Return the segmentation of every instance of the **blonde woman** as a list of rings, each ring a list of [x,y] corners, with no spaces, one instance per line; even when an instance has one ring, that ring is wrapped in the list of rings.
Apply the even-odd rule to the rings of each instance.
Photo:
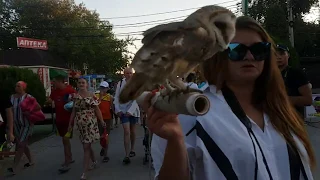
[[[144,108],[148,113],[148,128],[154,133],[151,150],[157,180],[188,180],[192,179],[211,180],[233,179],[242,180],[285,180],[295,179],[303,180],[314,180],[310,169],[316,165],[315,155],[302,120],[290,103],[281,74],[278,67],[272,40],[266,31],[255,21],[248,17],[238,17],[236,24],[236,34],[229,46],[228,50],[219,53],[207,60],[203,66],[204,75],[209,85],[204,91],[212,105],[206,115],[196,117],[179,115],[179,120],[176,114],[159,111],[146,102]]]

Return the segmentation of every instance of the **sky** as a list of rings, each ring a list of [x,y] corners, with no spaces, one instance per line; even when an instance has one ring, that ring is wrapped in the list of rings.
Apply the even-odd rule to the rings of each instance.
[[[141,46],[141,37],[142,39],[141,31],[145,31],[147,29],[162,23],[166,23],[174,21],[183,20],[183,18],[193,12],[198,8],[207,5],[217,4],[228,8],[236,13],[237,11],[237,3],[241,3],[241,0],[192,0],[189,1],[181,0],[117,0],[113,1],[105,0],[75,0],[76,4],[83,2],[88,9],[95,10],[100,14],[100,19],[107,20],[114,25],[114,32],[118,38],[125,38],[127,35],[139,39],[134,42],[135,46],[129,46],[129,52],[135,53]],[[319,17],[319,8],[313,9],[312,14],[306,16],[307,20],[311,21]],[[138,17],[127,17],[130,16],[138,16],[140,15],[145,15]],[[150,15],[148,14],[162,13],[155,15]],[[119,17],[127,16],[124,18],[119,18]],[[172,13],[163,13],[165,12],[170,12]],[[178,12],[172,12],[173,11],[180,11]]]

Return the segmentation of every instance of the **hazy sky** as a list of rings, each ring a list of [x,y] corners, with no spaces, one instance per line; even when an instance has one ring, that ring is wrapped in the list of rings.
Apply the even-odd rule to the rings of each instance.
[[[187,15],[188,15],[194,11],[199,7],[206,5],[218,4],[229,8],[235,12],[237,8],[236,4],[242,1],[240,0],[192,0],[188,1],[180,0],[158,0],[160,1],[152,0],[118,0],[114,1],[104,0],[75,0],[76,3],[84,2],[88,9],[95,10],[100,14],[100,18],[109,18],[116,17],[131,16],[151,14],[182,10],[186,10],[184,11],[148,16],[127,18],[103,19],[104,20],[109,20],[110,23],[114,25],[114,31],[116,35],[120,38],[125,38],[125,36],[129,34],[136,38],[141,39],[142,37],[140,32],[152,27],[160,23],[181,20]],[[138,48],[141,46],[140,39],[134,42]],[[136,52],[136,48],[133,46],[129,47],[131,52]],[[189,11],[184,9],[190,9]]]
[[[110,23],[114,25],[114,31],[118,38],[125,38],[126,35],[130,35],[139,39],[142,39],[141,32],[158,24],[173,21],[181,20],[187,15],[188,15],[194,11],[199,7],[206,5],[219,4],[219,5],[227,7],[234,12],[238,11],[237,10],[237,3],[241,2],[241,0],[191,0],[189,1],[181,0],[118,0],[114,1],[104,0],[75,0],[76,3],[85,3],[86,7],[91,10],[96,10],[100,14],[100,18],[104,20],[109,20]],[[167,12],[181,10],[184,11],[148,16],[125,18],[114,18],[112,17],[134,16]],[[136,40],[135,44],[138,49],[141,45],[140,40]],[[134,53],[137,49],[133,46],[129,47],[130,51]],[[307,17],[310,19],[314,19],[316,15],[312,15]],[[312,12],[317,13],[320,11],[317,9]]]

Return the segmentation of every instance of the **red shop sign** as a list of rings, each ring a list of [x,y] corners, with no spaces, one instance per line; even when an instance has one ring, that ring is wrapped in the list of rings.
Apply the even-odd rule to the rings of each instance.
[[[43,40],[27,38],[21,37],[17,37],[17,47],[25,48],[38,49],[44,50],[48,50],[48,47],[47,40]]]

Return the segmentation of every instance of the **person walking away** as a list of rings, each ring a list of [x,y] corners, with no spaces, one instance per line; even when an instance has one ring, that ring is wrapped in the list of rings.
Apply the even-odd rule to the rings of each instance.
[[[101,112],[98,105],[99,105],[98,99],[94,95],[94,94],[88,91],[88,84],[86,79],[80,78],[78,81],[78,87],[79,91],[74,97],[74,104],[71,115],[69,123],[69,127],[70,131],[73,129],[73,125],[76,124],[78,129],[80,133],[80,140],[83,146],[84,154],[83,168],[83,172],[80,179],[85,180],[86,178],[86,174],[88,171],[97,167],[97,162],[91,145],[95,142],[100,139],[98,124],[98,119],[100,122],[104,129],[107,126],[103,120]],[[89,166],[91,162],[91,166]]]
[[[124,139],[125,157],[123,160],[124,165],[125,164],[129,164],[130,162],[130,158],[128,157],[134,157],[136,154],[134,150],[135,141],[136,135],[136,125],[138,121],[140,116],[139,107],[136,101],[134,100],[124,104],[120,104],[118,98],[119,100],[119,95],[126,83],[132,76],[133,72],[132,68],[126,68],[124,71],[124,77],[117,85],[115,97],[115,111],[120,119],[121,122],[124,130]],[[131,145],[130,147],[130,143],[131,141]]]
[[[289,52],[289,48],[286,46],[278,44],[276,47],[277,53],[277,58],[278,66],[280,69],[284,80],[288,95],[292,104],[296,107],[295,108],[300,115],[304,118],[304,107],[306,106],[310,106],[312,103],[312,89],[310,88],[310,84],[308,79],[307,78],[305,73],[300,69],[289,66],[288,63],[290,55]]]
[[[71,133],[70,137],[65,137],[68,132],[68,127],[71,113],[64,109],[64,105],[70,101],[70,96],[77,92],[69,85],[67,85],[63,82],[65,82],[65,77],[63,76],[56,76],[53,80],[53,84],[55,89],[52,92],[50,96],[50,101],[53,101],[54,103],[56,115],[56,122],[55,120],[57,131],[57,135],[61,137],[64,149],[64,161],[59,169],[60,172],[65,172],[69,170],[70,169],[69,165],[75,161],[72,158],[72,156],[70,138],[72,138],[72,132],[69,133]]]
[[[4,144],[6,141],[11,142],[15,141],[14,140],[13,127],[13,118],[12,105],[10,101],[10,100],[11,99],[1,92],[0,95],[0,117],[1,115],[0,122],[0,146]],[[0,161],[3,157],[0,156]],[[7,134],[7,139],[6,137]],[[7,130],[8,128],[8,132]]]
[[[8,168],[8,171],[14,175],[15,175],[16,171],[16,169],[23,155],[24,154],[25,154],[29,162],[24,165],[25,168],[35,165],[31,154],[30,149],[28,146],[28,142],[29,138],[32,134],[33,124],[29,122],[25,116],[22,112],[20,107],[20,103],[24,101],[24,99],[29,98],[27,97],[32,97],[31,95],[26,93],[27,85],[24,81],[20,81],[16,83],[15,92],[17,93],[12,95],[10,100],[12,105],[13,105],[13,111],[14,131],[15,141],[17,145],[17,150],[15,155],[13,167],[12,168]],[[39,106],[34,110],[38,109],[39,110],[41,109],[40,105],[36,105]]]
[[[113,109],[113,97],[108,93],[107,93],[109,89],[109,85],[108,82],[104,81],[103,80],[100,84],[100,93],[96,95],[98,99],[99,103],[99,108],[101,112],[103,120],[106,124],[106,131],[109,137],[112,124],[112,113],[111,109]],[[109,141],[107,141],[106,148],[102,148],[100,152],[100,156],[103,156],[103,162],[108,162],[109,160],[108,153],[108,149]],[[104,132],[104,129],[99,123],[99,130],[101,136]]]

